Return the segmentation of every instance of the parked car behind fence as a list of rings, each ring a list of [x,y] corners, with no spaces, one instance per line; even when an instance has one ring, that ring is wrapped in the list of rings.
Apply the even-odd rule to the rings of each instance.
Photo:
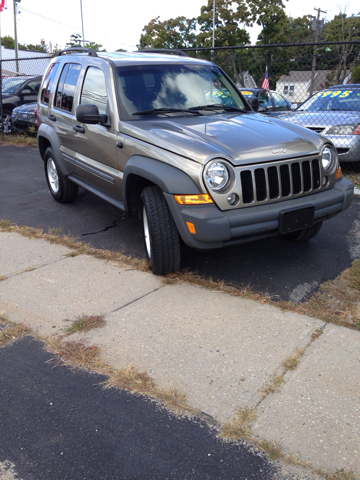
[[[2,93],[2,116],[0,125],[0,129],[5,133],[11,133],[11,114],[14,108],[22,105],[36,102],[42,78],[42,76],[17,76],[15,77],[7,77],[2,79],[2,87],[1,91]]]
[[[360,162],[360,84],[349,84],[345,85],[337,85],[316,93],[293,112],[277,117],[283,120],[305,127],[322,135],[332,141],[336,148],[338,153],[340,162]]]

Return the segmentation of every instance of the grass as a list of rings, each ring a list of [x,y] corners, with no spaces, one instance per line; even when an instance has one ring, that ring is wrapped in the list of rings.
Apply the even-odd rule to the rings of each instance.
[[[282,384],[285,383],[284,377],[284,373],[280,375],[275,375],[271,377],[270,381],[266,383],[263,387],[261,391],[262,392],[262,396],[265,397],[269,395],[279,391]]]
[[[301,358],[304,354],[304,350],[298,350],[295,355],[290,356],[285,359],[282,363],[282,366],[286,372],[290,370],[295,370],[299,364]]]
[[[57,355],[51,361],[57,365],[66,365],[75,368],[86,368],[106,376],[107,380],[103,384],[105,389],[115,387],[125,389],[135,394],[142,394],[153,398],[162,403],[177,415],[186,415],[191,416],[199,412],[187,403],[186,395],[173,386],[165,387],[157,385],[154,379],[145,372],[141,372],[135,365],[130,365],[125,368],[119,369],[115,369],[105,363],[102,359],[100,349],[95,346],[88,346],[84,341],[65,341],[62,337],[48,336],[42,336],[41,339],[45,344],[45,348],[49,351]]]
[[[7,146],[12,145],[20,147],[35,146],[37,146],[37,138],[35,134],[36,133],[30,132],[30,135],[22,134],[10,134],[2,135],[0,132],[0,146]]]
[[[329,473],[323,470],[314,470],[314,473],[318,475],[323,477],[326,480],[354,480],[359,478],[358,474],[357,476],[353,471],[346,472],[344,469],[337,469],[334,473]]]
[[[0,312],[0,347],[21,337],[27,335],[31,333],[31,329],[22,323],[18,324],[9,320],[7,316],[4,312]]]
[[[65,329],[65,334],[70,335],[74,333],[82,331],[85,332],[90,331],[90,330],[103,327],[106,323],[103,315],[98,315],[88,316],[84,315],[75,319],[77,320],[72,321],[70,326]],[[67,319],[66,321],[71,321]]]
[[[257,419],[257,415],[256,410],[247,408],[239,408],[233,417],[221,427],[220,432],[220,438],[234,440],[252,440],[253,438],[250,426],[251,423]]]

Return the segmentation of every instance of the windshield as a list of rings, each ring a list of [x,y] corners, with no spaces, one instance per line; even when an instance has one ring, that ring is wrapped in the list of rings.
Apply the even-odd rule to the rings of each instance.
[[[146,65],[127,67],[117,67],[118,82],[122,113],[128,118],[134,119],[145,113],[181,115],[189,109],[197,110],[201,107],[225,106],[237,109],[248,109],[243,100],[229,81],[217,67],[209,65],[160,64],[162,65]],[[215,110],[207,108],[207,115]]]
[[[341,89],[337,90],[328,90],[317,93],[302,104],[297,110],[298,111],[360,111],[360,89]]]
[[[15,93],[17,89],[21,84],[25,82],[24,78],[17,77],[13,78],[14,77],[9,77],[7,78],[3,78],[2,83],[2,92],[5,93]]]

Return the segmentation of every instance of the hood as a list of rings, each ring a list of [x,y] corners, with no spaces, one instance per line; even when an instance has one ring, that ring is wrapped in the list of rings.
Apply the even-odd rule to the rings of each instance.
[[[325,127],[337,125],[351,124],[360,122],[360,112],[356,111],[320,111],[314,112],[300,111],[296,111],[291,113],[279,116],[277,118],[299,125],[309,127]]]
[[[234,164],[263,162],[296,157],[318,153],[322,143],[321,137],[310,131],[274,118],[270,118],[256,113],[245,114],[187,117],[177,117],[170,119],[158,119],[143,121],[129,122],[123,132],[144,141],[199,162],[204,163],[211,158],[218,157],[228,158]]]

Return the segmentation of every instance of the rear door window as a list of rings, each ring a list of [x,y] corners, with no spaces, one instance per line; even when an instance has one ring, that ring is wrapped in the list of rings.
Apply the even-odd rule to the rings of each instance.
[[[81,70],[81,64],[70,63],[64,65],[59,82],[55,98],[55,106],[63,110],[73,113],[73,106],[76,88],[79,77]]]
[[[58,70],[59,66],[59,63],[54,63],[52,64],[51,64],[45,76],[42,87],[40,99],[40,102],[44,104],[49,104],[50,96],[51,93],[54,89],[56,74]]]

